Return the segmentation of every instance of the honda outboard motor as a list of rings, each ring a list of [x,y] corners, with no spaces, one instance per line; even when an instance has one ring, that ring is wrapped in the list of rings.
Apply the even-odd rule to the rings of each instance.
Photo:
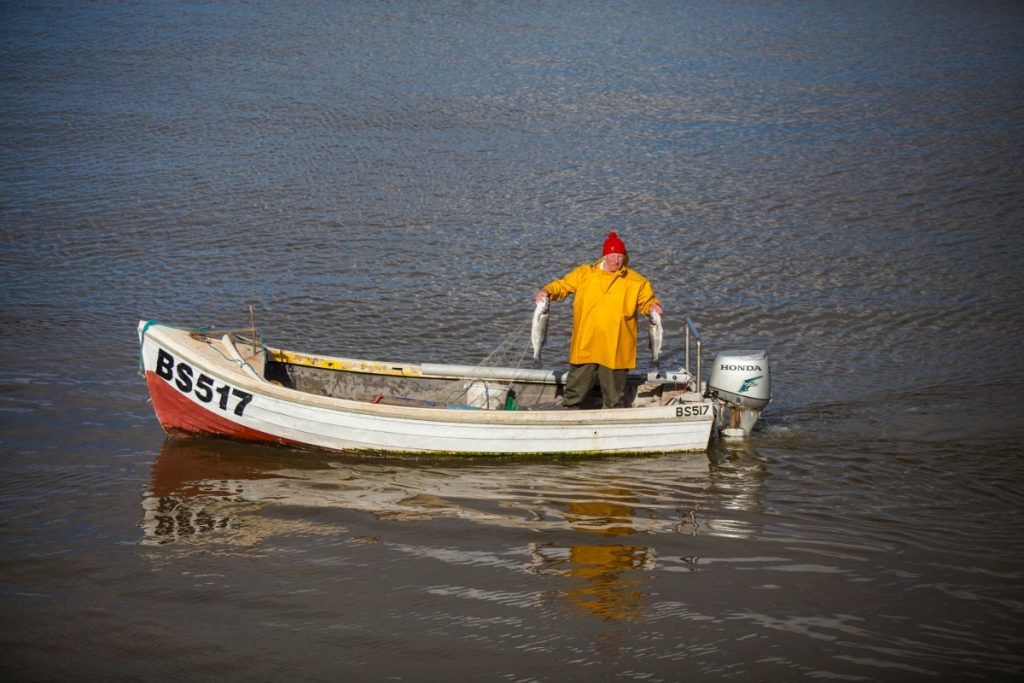
[[[770,370],[767,352],[758,350],[723,351],[716,356],[707,385],[707,394],[718,402],[721,432],[724,437],[747,437],[764,408],[771,401]]]

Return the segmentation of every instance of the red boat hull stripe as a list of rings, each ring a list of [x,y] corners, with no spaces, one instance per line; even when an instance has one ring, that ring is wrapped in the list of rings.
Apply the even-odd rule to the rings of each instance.
[[[222,435],[246,440],[265,441],[297,445],[289,440],[237,424],[201,406],[187,398],[154,372],[147,370],[146,379],[155,412],[164,429],[203,434]]]

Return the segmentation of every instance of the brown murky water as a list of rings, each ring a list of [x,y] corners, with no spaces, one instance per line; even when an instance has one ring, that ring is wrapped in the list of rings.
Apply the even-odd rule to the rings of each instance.
[[[1023,382],[1024,8],[1018,3],[781,3],[490,3],[8,4],[1,10],[0,335],[1,672],[6,680],[799,680],[1008,680],[1022,677],[1024,617],[1024,435],[1016,403]],[[250,304],[269,342],[298,350],[414,361],[477,363],[504,343],[523,348],[535,288],[592,257],[614,228],[665,304],[670,362],[680,363],[682,315],[694,317],[709,349],[766,348],[772,357],[775,398],[750,442],[659,458],[414,460],[409,462],[321,455],[212,440],[165,441],[138,376],[135,325],[140,318],[187,325],[247,324]],[[546,359],[564,363],[571,312],[555,306]]]

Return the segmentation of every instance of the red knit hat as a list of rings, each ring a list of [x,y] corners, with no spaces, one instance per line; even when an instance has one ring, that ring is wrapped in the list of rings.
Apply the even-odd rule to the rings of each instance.
[[[614,253],[626,255],[626,248],[624,244],[614,231],[609,233],[608,237],[604,243],[603,248],[603,255]]]

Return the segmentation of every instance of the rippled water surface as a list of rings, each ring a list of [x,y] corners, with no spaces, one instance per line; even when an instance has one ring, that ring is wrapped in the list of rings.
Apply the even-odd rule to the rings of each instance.
[[[1024,381],[1024,6],[1016,2],[781,2],[761,3],[317,3],[5,3],[0,10],[0,464],[1,673],[6,680],[924,680],[1017,680],[1024,674],[1024,431],[1016,402]],[[523,355],[534,290],[597,255],[607,231],[617,230],[665,305],[670,363],[681,364],[683,315],[691,315],[704,335],[707,356],[726,348],[767,348],[772,358],[774,399],[748,443],[712,443],[707,453],[624,459],[366,459],[201,439],[165,440],[137,373],[136,321],[244,326],[251,308],[270,343],[298,350],[399,360],[480,363],[499,347]],[[565,364],[571,313],[556,305],[545,358]]]

